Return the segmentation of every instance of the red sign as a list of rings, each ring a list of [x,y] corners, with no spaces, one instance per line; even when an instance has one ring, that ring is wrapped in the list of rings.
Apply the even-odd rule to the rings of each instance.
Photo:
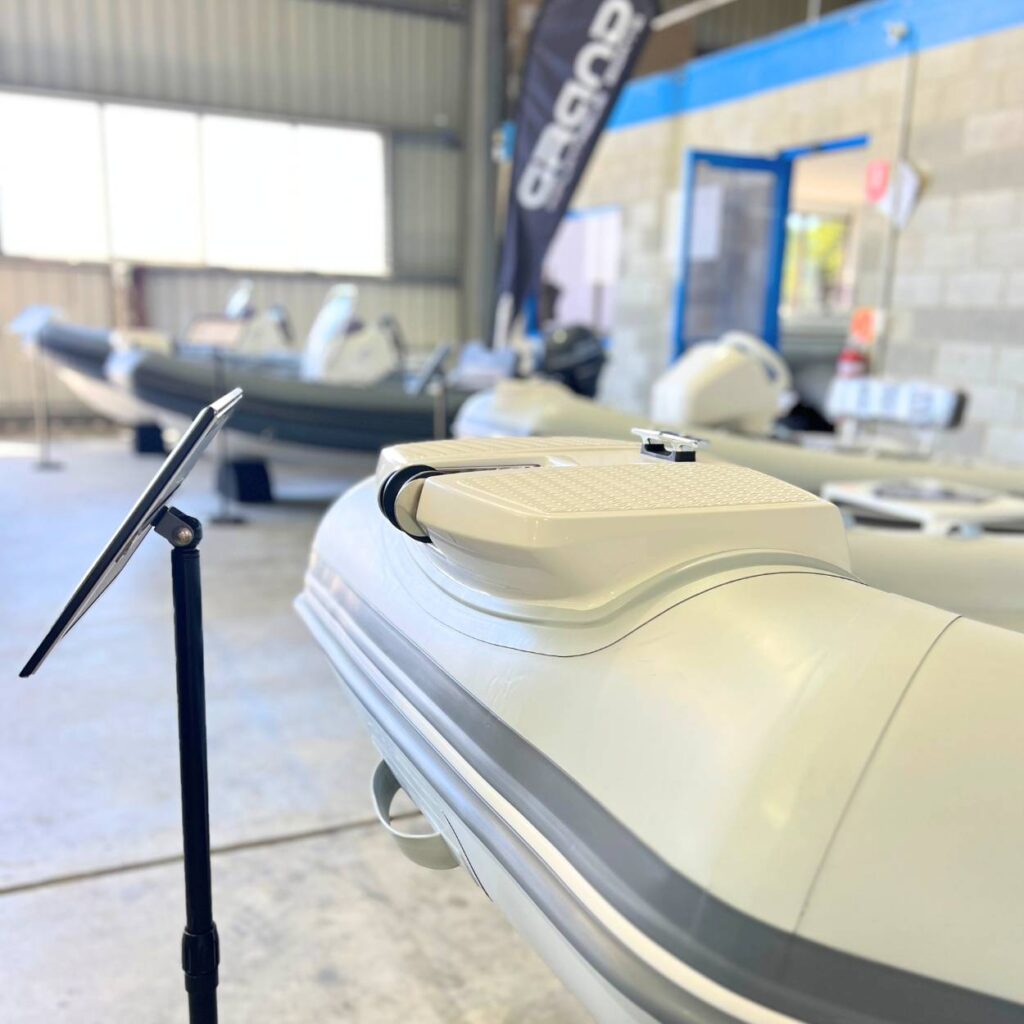
[[[867,167],[865,184],[867,200],[873,203],[878,203],[885,195],[888,190],[891,170],[891,163],[886,160],[878,159],[870,161]]]
[[[880,325],[878,311],[871,307],[858,307],[852,311],[849,329],[849,339],[854,342],[866,347],[871,345],[876,341]]]

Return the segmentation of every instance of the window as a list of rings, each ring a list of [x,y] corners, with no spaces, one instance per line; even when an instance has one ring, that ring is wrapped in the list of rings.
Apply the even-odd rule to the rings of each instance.
[[[0,253],[61,260],[109,260],[335,274],[383,275],[387,273],[386,153],[382,134],[372,131],[329,127],[0,93]]]
[[[296,216],[298,248],[314,270],[329,272],[343,266],[355,273],[375,275],[384,273],[387,267],[385,189],[385,157],[383,139],[378,133],[367,131],[340,131],[326,127],[298,126],[296,151],[303,167],[304,187],[298,191]]]
[[[109,214],[109,250],[115,257],[133,261],[196,264],[204,262],[200,199],[198,118],[191,113],[109,105],[103,111]]]
[[[95,103],[0,93],[0,240],[0,251],[15,255],[73,261],[103,260],[107,257],[105,200],[103,179],[99,108]]]
[[[300,269],[291,207],[294,201],[294,190],[300,189],[294,152],[290,143],[295,130],[291,125],[225,117],[203,117],[202,122],[203,192],[206,226],[206,260],[216,266],[261,269]]]
[[[851,258],[852,221],[850,216],[843,214],[794,212],[787,215],[786,230],[787,234],[782,284],[782,312],[791,318],[808,317],[845,317],[852,307],[853,277],[853,262]]]

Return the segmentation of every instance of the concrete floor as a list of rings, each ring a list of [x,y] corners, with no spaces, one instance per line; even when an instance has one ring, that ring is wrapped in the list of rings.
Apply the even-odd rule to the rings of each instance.
[[[376,758],[316,647],[292,611],[311,538],[327,501],[368,468],[357,460],[331,476],[279,471],[279,504],[246,510],[246,526],[213,526],[212,466],[202,465],[174,503],[207,523],[202,549],[207,659],[215,912],[222,938],[221,1018],[226,1021],[308,1022],[578,1022],[586,1015],[462,872],[431,873],[407,863],[373,822],[367,787]],[[16,680],[17,670],[155,468],[154,460],[130,455],[121,438],[58,443],[62,471],[39,471],[17,444],[0,443],[0,679],[5,684],[0,733],[0,1018],[7,1024],[186,1021],[179,957],[182,903],[176,733],[168,549],[152,535],[123,574],[31,681]]]

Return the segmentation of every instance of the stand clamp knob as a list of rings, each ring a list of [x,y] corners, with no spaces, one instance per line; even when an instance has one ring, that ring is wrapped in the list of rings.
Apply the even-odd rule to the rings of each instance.
[[[182,967],[186,977],[186,988],[190,980],[217,974],[220,959],[218,934],[215,924],[207,932],[195,934],[186,930],[182,937]]]
[[[163,537],[175,548],[183,548],[198,545],[202,538],[202,529],[199,520],[187,515],[172,506],[165,506],[153,521],[153,527],[156,532]]]

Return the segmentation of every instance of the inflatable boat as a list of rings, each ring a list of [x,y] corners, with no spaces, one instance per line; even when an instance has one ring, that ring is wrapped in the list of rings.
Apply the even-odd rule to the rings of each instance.
[[[205,315],[194,318],[182,341],[176,342],[164,332],[147,328],[105,329],[88,328],[63,321],[58,311],[51,307],[29,307],[10,325],[28,344],[36,347],[53,363],[62,382],[88,407],[101,416],[122,425],[133,427],[153,423],[152,412],[123,390],[111,385],[105,371],[106,363],[114,351],[139,348],[169,353],[181,348],[200,358],[210,356],[207,339],[219,334],[220,345],[228,335],[233,350],[228,357],[249,358],[255,357],[297,359],[297,355],[290,347],[290,330],[285,312],[276,306],[259,315],[252,303],[253,282],[243,279],[230,295],[224,313]]]
[[[839,485],[824,476],[836,463],[807,461],[813,449],[743,438],[729,432],[697,428],[709,443],[705,459],[748,465],[835,500],[846,510],[852,564],[857,576],[874,587],[922,600],[986,622],[1024,631],[1024,589],[1018,583],[1024,576],[1024,532],[1001,521],[986,520],[997,485],[1024,493],[1024,481],[1019,470],[898,458],[844,455],[840,467],[845,476]],[[629,436],[637,418],[570,396],[557,386],[545,381],[511,381],[467,400],[456,419],[453,431],[457,437],[540,436],[576,431],[587,436],[619,440]],[[885,483],[912,487],[917,472],[969,490],[973,496],[959,506],[961,516],[954,529],[938,533],[927,529],[927,510],[935,501],[903,502],[888,512],[861,507],[860,502],[845,501],[856,487],[878,491]],[[987,496],[982,504],[976,504],[978,494]]]
[[[740,433],[695,422],[667,420],[663,403],[653,420],[667,429],[691,431],[709,440],[713,456],[764,472],[818,493],[828,481],[895,479],[932,476],[949,482],[1024,495],[1024,469],[987,463],[934,458],[889,448],[846,449],[816,446],[799,436],[784,439]],[[454,425],[456,437],[539,436],[574,434],[613,439],[627,438],[638,417],[581,398],[554,382],[537,380],[503,381],[465,403]]]
[[[116,331],[86,328],[50,318],[33,336],[30,343],[35,344],[54,365],[61,381],[92,411],[123,426],[135,427],[154,422],[151,412],[129,394],[112,385],[105,375],[105,365],[117,344],[130,344]],[[137,338],[136,344],[158,343],[159,339],[153,332],[145,332],[153,338]]]
[[[405,445],[382,452],[376,476],[344,494],[319,528],[298,609],[331,663],[383,756],[371,786],[378,814],[402,851],[428,868],[463,867],[599,1021],[694,1024],[1021,1024],[1024,1020],[1024,890],[1018,882],[1024,839],[1023,636],[864,586],[851,573],[845,528],[837,507],[799,488],[743,467],[710,463],[685,440],[652,434],[635,444],[573,438],[470,440]],[[390,817],[390,803],[402,787],[431,822],[431,834],[407,834]]]
[[[452,388],[440,395],[408,392],[402,375],[389,376],[378,384],[357,386],[305,379],[290,372],[275,373],[238,363],[182,359],[155,352],[135,351],[115,354],[108,365],[109,378],[150,410],[153,417],[168,429],[183,429],[212,396],[240,386],[246,394],[246,403],[233,418],[226,432],[232,437],[232,455],[307,460],[333,459],[339,450],[377,452],[381,447],[404,441],[429,439],[448,431],[466,393]]]
[[[947,484],[934,480],[832,482],[824,487],[822,495],[842,509],[847,522],[852,565],[858,576],[873,586],[927,602],[985,622],[1024,632],[1024,499],[985,490]]]
[[[351,299],[346,306],[344,286],[338,286],[339,303],[329,297],[308,338],[299,362],[279,362],[182,358],[155,351],[119,353],[111,358],[106,375],[150,410],[159,423],[180,430],[213,395],[238,386],[247,394],[246,406],[228,425],[234,456],[334,461],[338,451],[376,451],[391,444],[448,436],[459,408],[473,390],[516,372],[516,353],[509,349],[494,353],[472,343],[464,345],[452,370],[444,370],[452,346],[440,345],[415,369],[396,325],[389,317],[377,322],[377,331],[352,330]],[[582,373],[597,364],[587,379],[595,379],[604,353],[586,337],[572,336],[552,344],[561,374]]]
[[[197,316],[177,342],[162,332],[144,329],[100,330],[62,322],[50,311],[46,317],[34,316],[31,340],[54,361],[69,385],[98,413],[126,424],[158,423],[165,428],[184,428],[211,397],[225,391],[232,380],[242,381],[252,398],[246,416],[231,425],[242,441],[233,455],[327,454],[338,448],[374,452],[383,444],[434,437],[441,428],[439,404],[429,396],[404,393],[410,378],[400,370],[405,356],[397,324],[385,316],[369,331],[354,317],[356,287],[343,284],[330,289],[302,349],[289,346],[283,315],[275,309],[256,315],[243,288],[233,294],[226,313]],[[462,393],[455,390],[448,399],[447,430]],[[365,386],[379,377],[380,385]]]

